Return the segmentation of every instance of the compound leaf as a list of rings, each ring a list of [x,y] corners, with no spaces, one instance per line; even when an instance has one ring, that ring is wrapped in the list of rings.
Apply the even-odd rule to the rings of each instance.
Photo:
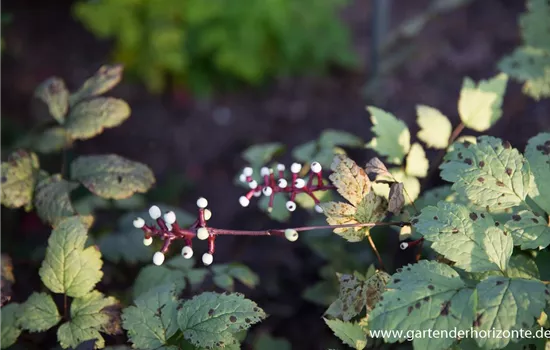
[[[346,156],[342,155],[338,155],[334,157],[331,167],[333,173],[328,177],[336,187],[339,194],[351,203],[352,205],[357,206],[370,191],[371,187],[371,183],[365,171],[352,160]]]
[[[379,330],[403,330],[402,338],[398,338],[397,332],[386,334],[385,340],[390,343],[405,339],[404,334],[408,331],[436,330],[463,329],[470,329],[474,318],[475,295],[473,290],[467,287],[455,270],[448,266],[434,261],[422,260],[416,264],[403,267],[402,271],[393,275],[383,296],[383,301],[379,302],[370,314],[368,323],[370,331]],[[445,349],[450,347],[456,340],[450,337],[433,338],[427,337],[418,337],[413,340],[414,349]]]
[[[71,320],[65,323],[60,326],[57,333],[58,339],[62,347],[66,348],[70,347],[74,348],[79,344],[88,340],[95,340],[95,346],[98,348],[104,348],[104,340],[99,331],[111,334],[115,334],[120,332],[120,316],[118,311],[120,307],[117,300],[112,297],[105,298],[101,292],[93,291],[83,297],[74,299],[71,305]]]
[[[503,97],[508,79],[506,74],[500,74],[488,80],[482,80],[476,85],[474,81],[469,78],[464,79],[458,103],[458,109],[461,120],[465,126],[471,129],[482,132],[487,130],[499,120],[502,114],[501,106]]]
[[[107,97],[101,97],[90,100],[81,102],[74,107],[70,112],[67,118],[65,125],[67,131],[72,138],[83,140],[91,138],[103,132],[104,128],[110,128],[118,126],[126,120],[130,115],[131,111],[129,106],[124,100]]]
[[[57,77],[52,77],[40,84],[35,91],[34,95],[48,105],[49,112],[54,119],[61,124],[64,123],[66,114],[69,106],[69,92],[63,80]]]
[[[410,146],[410,134],[409,130],[404,122],[398,119],[392,114],[375,107],[370,106],[366,108],[371,115],[371,122],[373,123],[372,132],[377,135],[367,145],[367,147],[373,149],[379,154],[387,157],[387,162],[400,165],[404,157],[409,152]]]
[[[0,325],[1,329],[1,348],[4,349],[9,347],[14,344],[21,333],[21,329],[19,327],[17,323],[17,315],[19,312],[20,304],[16,303],[9,303],[1,308],[0,317],[1,315],[1,321]]]
[[[419,143],[414,143],[411,148],[406,158],[406,167],[405,171],[407,175],[418,177],[422,178],[427,176],[428,171],[429,167],[429,163],[424,150]]]
[[[20,305],[18,313],[18,322],[21,327],[31,332],[42,332],[47,330],[56,325],[61,319],[61,317],[55,304],[52,298],[49,294],[35,292],[28,298],[26,302]]]
[[[91,156],[81,156],[74,160],[71,166],[71,178],[80,182],[93,193],[104,198],[122,199],[127,198],[137,192],[142,193],[146,192],[155,182],[155,178],[153,173],[150,168],[141,163],[132,161],[117,155],[95,155]]]
[[[234,334],[240,331],[247,329],[252,325],[260,321],[266,317],[264,311],[257,306],[252,300],[245,299],[243,295],[238,293],[232,294],[220,294],[209,292],[205,292],[183,303],[178,313],[177,319],[180,330],[184,333],[184,338],[196,346],[201,347],[222,347],[237,343]]]
[[[122,318],[123,324],[123,328],[127,330],[129,339],[133,343],[135,348],[150,349],[156,349],[166,344],[170,338],[175,334],[178,328],[177,318],[178,296],[178,288],[170,285],[165,285],[156,288],[142,295],[135,300],[135,306],[131,306],[123,310]]]
[[[40,276],[44,284],[54,293],[63,293],[73,297],[81,297],[89,293],[101,279],[103,275],[101,268],[102,266],[101,255],[97,247],[93,246],[84,249],[87,238],[87,228],[79,217],[74,216],[66,219],[60,222],[58,226],[54,229],[48,241],[48,246],[46,250],[46,256],[39,271]]]
[[[525,150],[525,156],[529,162],[530,167],[533,175],[533,184],[531,189],[529,195],[533,200],[538,205],[550,215],[550,179],[548,175],[550,172],[550,133],[540,133],[529,140]]]
[[[476,289],[477,293],[477,309],[476,321],[474,325],[478,331],[483,330],[488,331],[494,328],[504,331],[509,331],[523,329],[528,329],[534,325],[536,319],[539,317],[545,306],[547,301],[548,289],[541,281],[518,278],[508,278],[500,276],[491,276],[477,284]],[[501,337],[487,337],[485,338],[476,338],[477,344],[482,347],[491,349],[502,348],[510,342],[511,338]]]
[[[523,92],[537,100],[541,98],[550,96],[550,55],[549,51],[534,47],[524,46],[515,49],[511,54],[502,58],[498,65],[499,69],[513,78],[524,83],[523,88]]]
[[[491,209],[505,209],[519,205],[524,201],[531,186],[531,174],[529,164],[522,155],[507,142],[494,137],[486,136],[480,136],[476,145],[468,142],[453,144],[453,150],[446,154],[444,163],[440,166],[442,179],[454,183],[452,188],[459,193],[469,198],[474,204]]]
[[[456,262],[456,266],[470,272],[479,272],[495,270],[506,271],[513,248],[513,241],[512,237],[496,226],[492,218],[489,214],[471,209],[462,205],[444,202],[439,202],[437,207],[431,206],[425,207],[417,218],[413,222],[414,228],[428,240],[433,242],[432,249],[449,259]]]
[[[85,81],[83,85],[79,89],[79,90],[70,96],[70,104],[72,106],[82,100],[102,94],[111,89],[119,83],[122,77],[123,71],[123,66],[119,64],[113,65],[105,65],[99,68],[95,75]]]
[[[1,203],[8,208],[17,208],[30,205],[32,201],[34,188],[37,180],[37,175],[39,168],[39,162],[35,153],[24,151],[26,150],[17,150],[9,155],[8,160],[1,163],[1,190],[2,192]]]
[[[60,174],[56,174],[49,177],[46,177],[39,181],[35,190],[34,204],[38,215],[44,222],[48,222],[55,227],[58,223],[66,218],[75,214],[75,211],[71,203],[70,196],[71,191],[78,187],[78,184],[64,180]]]
[[[274,143],[268,143],[255,145],[248,148],[242,153],[242,157],[253,167],[257,167],[262,166],[269,162],[275,156],[283,151],[285,146],[281,143],[276,142]]]
[[[417,117],[417,122],[420,128],[419,132],[417,133],[417,137],[429,147],[439,149],[443,149],[447,147],[451,135],[452,129],[451,123],[446,116],[441,113],[438,109],[423,105],[419,105],[416,107]]]
[[[521,249],[542,249],[546,247],[550,244],[550,227],[543,217],[528,210],[524,210],[513,215],[509,221],[505,225],[505,229],[512,234],[514,240],[514,244],[521,246]]]
[[[363,329],[359,324],[350,322],[346,322],[336,319],[332,319],[332,320],[324,318],[325,322],[339,339],[345,344],[349,346],[358,350],[361,350],[365,348],[367,344],[366,333]]]

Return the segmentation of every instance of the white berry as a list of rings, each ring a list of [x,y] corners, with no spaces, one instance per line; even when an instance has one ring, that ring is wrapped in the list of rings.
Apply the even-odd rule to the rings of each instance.
[[[244,174],[240,174],[239,179],[240,181],[244,183],[245,181],[246,183],[246,176]]]
[[[298,239],[298,235],[299,236],[297,231],[293,229],[286,229],[284,232],[286,239],[292,242],[296,241]]]
[[[285,169],[285,165],[283,164],[278,164],[277,166],[277,170],[280,171],[284,171]]]
[[[257,188],[258,184],[255,180],[253,180],[249,182],[249,185],[250,189],[254,189]]]
[[[302,168],[302,165],[298,163],[294,163],[292,164],[290,169],[292,173],[296,173],[295,174],[300,172]]]
[[[207,222],[212,216],[212,212],[208,209],[205,209],[203,213],[204,213],[204,218]]]
[[[316,206],[314,207],[316,212],[319,213],[323,213],[324,210],[323,209],[320,205],[316,204],[318,205],[314,205]]]
[[[260,197],[262,195],[262,191],[258,190],[254,192],[253,191],[253,196],[256,197]]]
[[[186,259],[190,259],[193,255],[193,250],[190,246],[186,246],[182,248],[181,255]]]
[[[269,168],[265,167],[263,167],[260,169],[260,173],[262,177],[265,176],[269,176],[270,172]]]
[[[248,176],[252,176],[253,172],[253,169],[250,167],[245,167],[243,170],[243,174],[248,177]]]
[[[151,237],[147,238],[144,238],[143,240],[143,244],[146,246],[150,246],[152,244],[153,240],[153,238]]]
[[[197,238],[200,240],[204,240],[208,239],[209,235],[209,233],[207,229],[203,227],[202,227],[197,230]]]
[[[162,265],[165,259],[165,257],[163,253],[161,252],[156,252],[153,257],[153,263],[158,266]]]
[[[296,207],[296,203],[292,201],[288,201],[287,200],[286,205],[287,210],[291,211],[291,212],[295,211]]]
[[[402,242],[400,245],[400,249],[405,250],[408,248],[409,244],[406,242]]]
[[[137,217],[133,222],[133,226],[136,228],[140,229],[140,228],[144,227],[145,223],[144,219],[140,218],[142,217]]]
[[[282,178],[278,180],[278,186],[281,188],[286,188],[288,184],[286,179],[282,179]]]
[[[268,186],[269,187],[264,187],[262,190],[263,194],[266,196],[270,196],[273,192],[272,188]]]
[[[208,253],[204,253],[202,257],[202,261],[204,265],[208,266],[208,265],[212,264],[213,260],[213,255]]]
[[[295,180],[294,185],[296,188],[300,189],[306,186],[304,185],[306,184],[304,180],[300,178],[299,178]]]
[[[168,211],[170,212],[166,212],[163,217],[165,222],[170,225],[176,222],[176,216],[174,212],[172,211]]]
[[[322,167],[320,163],[318,162],[312,162],[311,164],[311,168],[312,172],[316,173],[320,173],[322,171]]]
[[[153,206],[151,206],[149,210],[149,214],[151,217],[151,218],[155,220],[161,217],[161,211],[159,207],[155,205]]]
[[[239,202],[241,206],[246,207],[248,206],[250,202],[249,199],[244,196],[242,196],[239,198]]]
[[[208,201],[203,197],[202,197],[198,199],[196,203],[198,207],[203,209],[207,207],[208,203]]]

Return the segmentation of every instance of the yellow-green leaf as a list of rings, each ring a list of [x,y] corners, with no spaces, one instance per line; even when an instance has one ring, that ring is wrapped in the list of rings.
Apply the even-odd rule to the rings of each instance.
[[[119,83],[122,77],[123,71],[123,66],[119,64],[113,65],[104,65],[90,78],[86,80],[84,84],[79,89],[79,90],[70,96],[70,103],[72,107],[81,100],[100,95],[111,89]]]
[[[36,154],[21,149],[10,154],[7,161],[1,163],[1,192],[2,190],[1,204],[9,208],[17,208],[28,205],[32,202],[33,192],[37,179],[37,175],[39,168],[39,162]]]
[[[76,188],[78,184],[67,181],[62,178],[60,174],[56,174],[49,177],[45,178],[38,182],[35,192],[34,204],[38,215],[43,221],[49,223],[53,226],[56,226],[58,222],[76,213],[70,201],[70,192]]]
[[[63,80],[57,77],[52,77],[40,84],[35,91],[35,96],[47,104],[50,114],[55,120],[61,124],[64,123],[66,114],[69,106],[69,92]]]
[[[37,293],[35,292],[28,298],[26,302],[20,305],[18,316],[18,321],[21,327],[31,332],[42,332],[47,330],[56,325],[61,319],[61,318],[56,305],[50,295],[45,293]]]
[[[0,348],[5,349],[9,347],[14,344],[21,333],[21,329],[17,323],[17,313],[19,312],[20,304],[16,303],[11,303],[2,307],[0,312],[1,320],[0,324],[1,330],[1,344]]]
[[[417,113],[417,122],[420,128],[419,132],[417,134],[418,138],[425,143],[429,147],[439,149],[443,149],[447,147],[452,130],[452,126],[451,123],[446,116],[441,113],[438,109],[423,105],[418,105],[416,109]]]
[[[334,172],[328,177],[336,187],[339,194],[355,206],[364,198],[366,194],[370,192],[371,183],[366,172],[351,159],[344,155],[338,155],[334,157],[331,168]]]
[[[405,171],[407,175],[418,177],[422,178],[427,176],[428,171],[429,167],[429,163],[423,148],[419,143],[414,143],[411,148],[407,156],[406,161],[406,167]]]
[[[402,121],[398,119],[392,114],[370,105],[367,109],[371,115],[371,121],[373,124],[372,131],[376,136],[367,145],[367,147],[373,149],[379,154],[387,157],[387,162],[397,164],[401,164],[404,157],[409,151],[410,147],[410,133],[406,124]]]

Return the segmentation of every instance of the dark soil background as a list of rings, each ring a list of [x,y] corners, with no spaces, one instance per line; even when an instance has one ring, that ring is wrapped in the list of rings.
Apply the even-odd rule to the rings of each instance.
[[[355,72],[334,71],[329,77],[298,77],[276,81],[263,87],[218,94],[208,99],[196,99],[179,88],[160,96],[150,95],[142,85],[126,79],[108,95],[125,99],[132,108],[132,117],[120,127],[107,130],[97,138],[76,144],[75,154],[115,153],[149,165],[155,173],[160,187],[172,176],[182,177],[188,184],[176,204],[194,213],[196,197],[206,197],[214,214],[212,224],[220,228],[255,229],[282,226],[271,221],[253,205],[242,209],[237,203],[242,191],[231,182],[244,165],[240,153],[250,145],[276,141],[292,147],[315,138],[326,128],[349,131],[368,141],[371,137],[369,117],[365,105],[374,104],[391,112],[408,123],[413,135],[417,132],[415,107],[418,103],[437,107],[458,125],[457,102],[463,76],[482,79],[495,75],[498,60],[520,43],[516,17],[524,10],[524,0],[478,0],[432,20],[411,42],[413,48],[403,61],[381,77],[376,97],[364,98],[364,85],[370,79],[371,0],[355,0],[342,14],[351,29],[355,47],[362,59],[363,65]],[[2,11],[13,14],[13,21],[2,32],[7,47],[2,56],[2,120],[29,130],[34,123],[30,103],[34,89],[43,80],[53,75],[64,77],[70,89],[76,88],[102,65],[108,62],[111,43],[99,41],[70,16],[71,1],[4,1]],[[256,291],[242,290],[273,316],[254,330],[260,329],[291,340],[295,349],[324,349],[338,345],[321,319],[323,309],[301,299],[301,292],[316,280],[317,268],[323,264],[302,243],[294,244],[272,238],[226,238],[218,241],[216,262],[239,261],[246,263],[261,276],[262,284]],[[536,102],[521,93],[521,86],[510,82],[504,102],[504,115],[490,133],[508,140],[522,151],[528,138],[543,130],[550,130],[549,102]],[[15,300],[24,300],[37,285],[36,269],[26,262],[15,259],[14,271],[17,279]],[[395,29],[406,20],[426,9],[429,0],[394,0],[390,28]],[[4,236],[29,238],[24,225],[4,224],[29,216],[2,208],[2,229]],[[354,150],[350,152],[360,164],[374,154],[368,150]],[[292,219],[292,224],[300,224],[306,216],[298,212]],[[40,242],[48,238],[47,230],[39,237],[30,237]],[[384,60],[390,60],[395,52],[390,50]],[[271,293],[274,282],[280,290]],[[291,159],[287,155],[280,158],[288,163]],[[439,183],[427,183],[423,190]]]

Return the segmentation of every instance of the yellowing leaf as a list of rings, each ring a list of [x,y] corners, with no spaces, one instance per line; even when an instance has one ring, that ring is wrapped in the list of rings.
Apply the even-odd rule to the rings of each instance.
[[[334,156],[334,159],[331,168],[334,172],[328,177],[336,187],[339,194],[355,206],[364,198],[366,194],[370,192],[371,183],[366,172],[352,160],[346,156],[342,155]]]
[[[37,293],[35,292],[28,298],[26,302],[20,305],[18,316],[18,321],[22,328],[32,332],[42,332],[47,330],[56,325],[61,319],[57,307],[49,294],[43,293]]]
[[[114,65],[105,65],[99,68],[95,75],[85,81],[78,91],[71,95],[70,98],[71,106],[73,106],[81,100],[100,95],[111,89],[119,83],[122,77],[123,71],[123,66],[119,64]]]
[[[446,116],[441,113],[438,109],[423,105],[418,105],[416,109],[417,113],[417,122],[420,128],[420,129],[417,135],[419,139],[425,143],[429,147],[439,149],[443,149],[447,147],[451,135],[452,129],[451,123]]]
[[[154,184],[155,178],[153,173],[150,168],[141,163],[132,161],[117,155],[95,155],[91,156],[81,156],[74,160],[71,166],[71,178],[80,182],[93,193],[104,198],[108,198],[121,199],[129,197],[135,193],[144,193]]]
[[[1,204],[9,208],[17,208],[30,205],[32,201],[34,189],[37,180],[37,176],[39,168],[39,162],[35,153],[19,150],[12,153],[8,158],[7,162],[2,162],[1,167],[1,192],[2,190]]]
[[[379,154],[387,157],[387,162],[400,165],[404,157],[409,152],[410,146],[410,134],[409,130],[404,122],[398,119],[392,114],[371,106],[366,108],[371,115],[371,121],[373,124],[372,130],[375,136],[366,147],[373,149]]]
[[[486,131],[499,120],[502,114],[501,105],[502,107],[502,99],[505,91],[508,78],[505,74],[500,74],[489,80],[481,80],[477,86],[474,81],[469,78],[465,78],[463,84],[458,105],[459,114],[464,125],[471,129],[478,131]]]
[[[361,350],[365,348],[367,344],[366,333],[360,325],[355,323],[349,322],[344,322],[340,320],[336,319],[332,320],[324,318],[325,322],[331,329],[338,338],[345,344],[349,346],[358,350]]]
[[[104,128],[111,128],[122,124],[130,115],[131,111],[129,106],[124,100],[113,98],[99,97],[94,99],[82,102],[76,105],[70,112],[65,124],[66,130],[73,139],[78,139],[83,140],[91,138],[103,132]]]
[[[429,167],[429,163],[423,148],[419,143],[414,143],[411,148],[407,156],[406,161],[406,167],[405,171],[407,175],[423,178],[427,175]]]
[[[58,226],[54,229],[48,241],[48,245],[45,258],[39,271],[39,274],[44,284],[54,293],[64,293],[72,297],[81,297],[90,292],[101,279],[104,273],[101,270],[102,264],[100,251],[94,246],[84,248],[87,238],[87,228],[80,218],[76,216],[65,219],[60,222]]]

